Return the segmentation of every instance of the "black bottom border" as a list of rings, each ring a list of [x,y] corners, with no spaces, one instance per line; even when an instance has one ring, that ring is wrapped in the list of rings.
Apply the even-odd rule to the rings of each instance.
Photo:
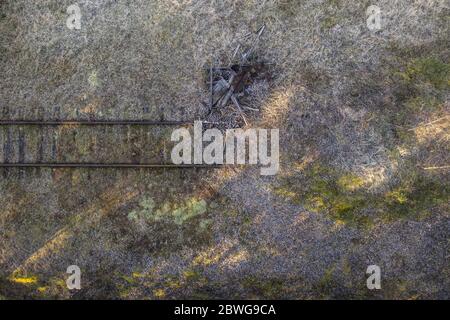
[[[55,315],[58,320],[70,316],[79,318],[89,316],[92,311],[98,312],[106,316],[110,315],[127,320],[131,318],[154,319],[292,319],[297,319],[326,316],[362,319],[370,318],[383,320],[387,316],[428,316],[430,310],[435,311],[440,308],[448,310],[448,301],[378,301],[373,300],[357,301],[339,301],[335,300],[321,301],[287,300],[276,300],[258,301],[248,300],[236,301],[232,300],[218,301],[214,300],[210,301],[177,300],[169,301],[106,301],[102,300],[64,301],[0,301],[0,307],[5,315],[8,310],[13,315],[17,316],[27,312],[34,317],[41,315],[47,319]]]

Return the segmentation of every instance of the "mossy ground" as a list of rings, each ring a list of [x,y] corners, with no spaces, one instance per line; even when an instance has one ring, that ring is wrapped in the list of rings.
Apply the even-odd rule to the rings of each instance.
[[[280,186],[273,188],[276,193],[293,201],[311,211],[325,214],[338,223],[365,228],[371,228],[376,223],[387,223],[402,219],[411,219],[415,220],[429,218],[434,210],[448,210],[448,205],[450,201],[450,184],[418,172],[416,168],[406,169],[398,178],[398,182],[379,193],[370,191],[364,184],[363,179],[351,173],[339,173],[332,169],[316,164],[303,170],[305,174],[299,173],[282,178]]]

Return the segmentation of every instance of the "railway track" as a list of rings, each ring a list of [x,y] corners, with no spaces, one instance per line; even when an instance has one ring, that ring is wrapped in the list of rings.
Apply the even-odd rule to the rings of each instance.
[[[52,120],[48,121],[30,120],[0,120],[0,168],[115,168],[119,169],[140,168],[144,169],[173,168],[181,169],[198,168],[217,168],[222,166],[200,165],[175,165],[170,162],[170,139],[171,127],[192,125],[194,121],[105,120],[94,121],[86,120]]]

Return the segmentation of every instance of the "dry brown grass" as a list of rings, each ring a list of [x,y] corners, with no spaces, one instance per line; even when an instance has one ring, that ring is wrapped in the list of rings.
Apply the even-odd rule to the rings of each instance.
[[[82,30],[75,32],[65,28],[66,8],[73,1],[44,1],[8,0],[0,2],[0,109],[2,119],[37,119],[70,118],[179,120],[204,118],[208,109],[201,103],[208,100],[206,66],[227,64],[235,46],[247,34],[265,24],[267,28],[256,50],[257,59],[271,64],[271,80],[254,83],[249,103],[262,112],[251,113],[251,126],[280,127],[281,175],[262,179],[255,168],[229,168],[219,171],[86,171],[48,170],[23,172],[12,170],[0,172],[0,297],[183,298],[318,298],[448,298],[448,267],[445,262],[448,233],[448,210],[444,202],[448,194],[448,39],[448,9],[442,1],[377,1],[385,17],[382,30],[374,33],[367,29],[365,11],[370,1],[318,0],[264,0],[78,1],[83,13]],[[141,128],[91,129],[64,127],[56,133],[48,128],[42,141],[36,129],[0,129],[0,159],[19,160],[18,135],[26,135],[26,160],[30,161],[41,152],[43,160],[162,161],[170,130],[155,128],[147,131]],[[151,215],[143,204],[154,199],[156,210],[168,205],[175,212],[193,197],[207,202],[207,212],[178,226],[167,216],[161,221],[146,220],[134,222],[126,217],[133,211]],[[85,290],[76,295],[64,289],[64,269],[75,261],[85,270]],[[362,274],[368,264],[381,264],[387,291],[367,292]],[[331,210],[345,212],[336,218],[316,201],[313,209],[301,194],[332,203]],[[361,210],[359,192],[376,201],[376,210]],[[286,179],[292,182],[279,193],[273,192]],[[367,217],[374,220],[369,229],[359,228]],[[15,270],[20,273],[19,284],[8,280]],[[440,168],[424,174],[420,167]],[[381,211],[387,206],[400,215]],[[311,177],[319,165],[326,169]],[[53,151],[51,135],[58,136]]]

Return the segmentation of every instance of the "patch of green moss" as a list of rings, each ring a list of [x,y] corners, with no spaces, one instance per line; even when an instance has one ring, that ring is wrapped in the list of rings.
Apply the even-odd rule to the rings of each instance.
[[[450,64],[446,63],[444,59],[439,57],[440,51],[446,46],[438,41],[429,48],[392,48],[393,52],[394,60],[387,63],[392,64],[390,70],[382,77],[390,79],[387,83],[393,91],[393,98],[392,103],[387,103],[384,107],[390,108],[383,117],[383,123],[388,124],[384,129],[383,134],[388,141],[393,132],[394,137],[401,142],[414,143],[414,133],[403,128],[413,127],[417,123],[417,119],[429,114],[430,115],[443,109],[450,84]]]
[[[450,64],[444,62],[432,56],[417,58],[411,59],[403,65],[403,70],[395,72],[400,81],[396,85],[396,90],[395,94],[400,106],[393,115],[393,119],[396,124],[401,126],[409,122],[407,120],[413,120],[416,115],[426,112],[432,112],[437,110],[442,107],[445,100],[445,93],[450,86]]]
[[[134,239],[133,250],[141,250],[150,251],[157,255],[169,255],[187,245],[192,248],[202,247],[210,242],[212,238],[212,221],[208,213],[208,206],[205,200],[194,197],[188,197],[179,201],[169,200],[158,202],[152,198],[145,197],[140,202],[138,207],[129,213],[127,217],[131,228],[139,231]]]
[[[384,199],[379,200],[385,204],[385,209],[383,212],[383,219],[387,221],[393,221],[404,218],[412,218],[420,220],[429,216],[431,210],[439,206],[447,206],[450,202],[450,191],[449,184],[438,182],[422,176],[414,176],[405,180],[398,186],[390,190],[384,195]]]
[[[342,199],[337,200],[337,202],[333,204],[332,211],[332,217],[338,222],[343,223],[347,225],[353,225],[367,228],[372,225],[372,219],[369,217],[363,214],[362,209],[364,209],[367,204],[365,199],[361,197],[348,198],[342,197]]]
[[[390,222],[402,219],[425,219],[435,207],[448,206],[450,190],[448,183],[433,180],[414,171],[406,170],[406,174],[399,176],[399,182],[384,192],[373,194],[364,188],[362,179],[349,173],[340,173],[332,169],[318,165],[314,165],[307,169],[303,175],[293,175],[282,178],[279,186],[274,189],[276,193],[313,212],[324,213],[336,222],[361,228],[370,228],[378,220]]]
[[[56,277],[47,275],[33,274],[21,271],[16,271],[7,278],[0,277],[0,295],[3,294],[7,297],[17,299],[17,297],[22,297],[19,299],[54,299],[68,297],[69,293],[65,280],[64,275],[60,275]]]
[[[164,283],[165,287],[166,287],[173,290],[181,288],[181,283],[180,279],[176,276],[172,275],[167,275],[167,276]]]
[[[276,188],[275,191],[278,195],[286,196],[296,203],[302,205],[308,210],[315,212],[322,212],[326,213],[337,222],[347,224],[363,227],[369,227],[371,224],[371,219],[363,214],[362,210],[367,206],[367,199],[365,193],[361,189],[363,185],[363,180],[359,177],[350,173],[340,174],[332,168],[318,165],[313,165],[305,171],[305,176],[301,177],[292,176],[284,178],[280,188]]]
[[[150,198],[148,199],[143,199],[140,203],[140,208],[132,211],[128,214],[128,219],[132,221],[141,220],[152,222],[168,219],[176,224],[181,226],[187,221],[197,216],[205,214],[207,210],[207,205],[206,200],[194,198],[188,199],[181,203],[182,204],[167,202],[163,203],[159,208],[157,208],[154,200]],[[203,220],[200,223],[200,227],[204,228],[208,225],[209,221]]]
[[[364,183],[363,179],[353,174],[346,174],[339,177],[339,178],[337,182],[339,187],[343,189],[344,190],[351,192],[363,187]]]
[[[436,96],[423,94],[425,95],[421,95],[415,96],[406,100],[405,105],[406,109],[410,111],[417,112],[424,110],[437,110],[442,103],[442,100],[438,99]]]
[[[410,83],[424,82],[428,83],[432,85],[438,89],[442,89],[450,86],[450,64],[442,62],[442,61],[434,57],[427,57],[423,58],[414,59],[408,63],[406,70],[401,75],[403,79]]]

